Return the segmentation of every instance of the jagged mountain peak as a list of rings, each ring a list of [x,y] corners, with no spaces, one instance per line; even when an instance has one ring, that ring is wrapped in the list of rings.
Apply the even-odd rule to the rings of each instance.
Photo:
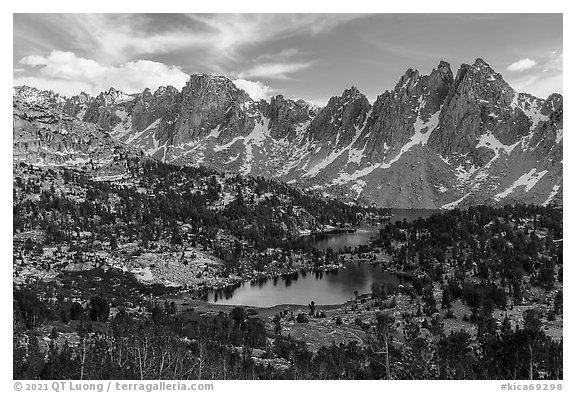
[[[358,97],[363,95],[356,86],[353,85],[349,88],[345,89],[342,95],[344,97]]]
[[[502,76],[493,69],[487,62],[480,58],[479,58],[470,66],[466,67],[466,77],[474,79],[479,83],[491,84],[492,83],[498,83],[508,85],[504,80]]]
[[[95,101],[104,106],[110,106],[115,104],[133,100],[137,94],[127,94],[122,91],[117,89],[111,86],[107,91],[101,93],[96,97]]]
[[[66,97],[54,92],[50,90],[40,90],[34,87],[22,85],[13,87],[13,100],[20,100],[30,105],[38,105],[60,110],[67,100]]]
[[[408,68],[404,74],[400,79],[396,85],[393,91],[398,92],[404,90],[411,91],[413,87],[417,84],[420,78],[420,74],[418,70],[412,68]]]
[[[83,91],[77,95],[73,97],[78,97],[83,100],[86,101],[92,98],[92,96],[90,94]]]
[[[196,89],[224,89],[236,91],[244,91],[236,86],[231,79],[225,76],[221,75],[201,74],[197,73],[193,73],[187,82],[186,87],[190,87]]]
[[[327,105],[319,111],[317,116],[311,122],[308,132],[309,140],[326,143],[332,148],[339,147],[350,144],[364,123],[370,110],[371,106],[366,96],[359,91],[356,87],[352,86],[351,88],[345,89],[342,95],[331,97]]]
[[[473,64],[466,69],[473,73],[468,73],[469,76],[474,75],[477,77],[483,77],[489,82],[493,82],[496,80],[503,81],[502,76],[493,69],[486,61],[481,58],[477,58]]]
[[[204,80],[221,81],[232,81],[227,77],[223,75],[212,74],[193,72],[195,73],[190,74],[190,79],[200,79]]]
[[[254,101],[227,77],[193,73],[181,91],[169,86],[130,95],[130,101],[117,100],[123,93],[111,89],[95,98],[69,99],[63,111],[79,120],[100,125],[116,139],[141,149],[153,158],[184,165],[206,165],[229,171],[295,181],[305,187],[322,188],[333,195],[343,195],[357,201],[395,207],[451,207],[490,202],[504,203],[512,198],[538,203],[557,202],[562,192],[562,138],[563,96],[554,93],[545,99],[514,91],[499,74],[481,58],[470,64],[462,64],[454,75],[448,62],[442,61],[426,75],[413,68],[407,69],[393,89],[380,94],[372,106],[356,86],[347,87],[341,94],[332,97],[324,108],[320,109],[305,101],[288,98],[279,93],[268,100]],[[15,104],[18,93],[15,87]]]
[[[302,124],[307,124],[310,120],[316,114],[310,104],[303,100],[294,100],[286,98],[283,95],[279,94],[271,97],[269,102],[262,100],[259,104],[260,111],[269,119],[269,125],[270,134],[273,138],[278,140],[283,139],[291,141],[295,139],[297,135],[297,128],[302,128]]]
[[[270,98],[271,102],[281,102],[285,100],[284,95],[280,94],[275,95],[277,96],[273,96]]]
[[[283,94],[279,94],[271,97],[269,105],[273,108],[285,107],[290,108],[298,108],[310,110],[312,109],[312,105],[304,100],[302,99],[294,100],[289,98],[285,98]]]
[[[117,89],[112,86],[108,88],[107,94],[112,95],[116,95],[123,94],[123,92]]]
[[[506,106],[512,105],[516,93],[512,87],[503,79],[502,75],[493,70],[485,61],[479,58],[473,65],[463,64],[460,67],[450,90],[449,99],[453,99],[457,97],[468,100],[472,100],[480,102],[488,103],[490,107],[498,106],[498,102],[502,102]]]
[[[491,69],[490,65],[483,59],[481,58],[476,58],[474,63],[472,65],[478,68],[489,68]]]
[[[451,73],[450,63],[444,60],[441,60],[439,63],[439,64],[436,69],[440,71],[445,70],[450,70]]]
[[[167,94],[171,95],[178,94],[179,90],[172,86],[169,85],[165,86],[159,86],[153,94],[154,97],[158,97],[163,96]]]
[[[233,101],[240,105],[247,102],[253,102],[248,93],[236,86],[227,76],[203,74],[192,74],[184,87],[182,91],[185,101],[188,96],[192,101],[199,100],[207,103],[212,101],[215,105],[230,105]]]
[[[341,109],[343,106],[352,104],[356,101],[362,101],[367,100],[366,96],[362,93],[359,90],[356,86],[350,86],[352,87],[344,89],[344,90],[340,96],[332,96],[323,110],[332,110],[335,108]]]
[[[446,61],[442,60],[436,68],[431,71],[430,77],[434,77],[437,75],[440,80],[446,81],[452,84],[454,79],[450,64]]]
[[[419,71],[416,69],[412,68],[408,68],[405,72],[403,76],[405,79],[409,79],[420,76],[419,75]]]
[[[545,101],[545,105],[550,107],[553,110],[557,110],[563,108],[563,96],[560,94],[556,93],[552,93],[547,97]]]

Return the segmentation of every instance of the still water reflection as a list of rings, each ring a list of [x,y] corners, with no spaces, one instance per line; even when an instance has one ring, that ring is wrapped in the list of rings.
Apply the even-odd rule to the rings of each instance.
[[[289,276],[270,279],[255,283],[246,283],[232,291],[227,293],[223,291],[210,293],[208,301],[224,304],[245,305],[251,306],[266,307],[282,304],[308,304],[312,301],[319,305],[340,304],[354,298],[355,292],[362,293],[370,293],[372,282],[389,283],[396,281],[395,277],[381,267],[368,264],[347,263],[344,267],[333,271],[315,273],[310,271],[297,273]]]
[[[208,301],[212,303],[266,307],[284,304],[296,304],[303,305],[308,304],[312,301],[319,305],[341,304],[354,298],[356,291],[361,294],[370,292],[372,283],[391,283],[397,279],[381,267],[368,264],[347,263],[343,268],[329,272],[316,273],[308,271],[261,281],[254,283],[245,283],[239,287],[222,291],[208,293]],[[336,251],[349,247],[353,249],[360,245],[367,244],[372,236],[376,235],[378,231],[377,227],[362,228],[353,233],[340,233],[318,236],[312,236],[310,240],[317,249],[324,250],[331,248]],[[392,221],[403,220],[411,221],[421,217],[429,217],[436,210],[393,210]]]

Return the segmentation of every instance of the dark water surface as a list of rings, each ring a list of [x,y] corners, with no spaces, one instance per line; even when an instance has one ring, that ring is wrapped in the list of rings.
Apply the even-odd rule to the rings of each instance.
[[[370,238],[377,235],[379,227],[370,227],[366,228],[359,228],[356,232],[313,235],[310,237],[314,247],[320,250],[326,250],[329,248],[336,252],[347,247],[351,247],[352,251],[356,247],[369,243]],[[440,210],[420,209],[393,209],[391,222],[402,221],[405,219],[409,222],[416,220],[421,217],[426,218]]]
[[[354,298],[356,290],[360,294],[370,292],[372,283],[389,283],[394,281],[395,277],[381,267],[368,264],[347,263],[343,268],[331,272],[315,273],[311,272],[297,273],[287,277],[279,277],[262,281],[257,283],[245,283],[236,289],[223,292],[209,292],[207,301],[214,303],[263,307],[268,307],[284,304],[294,304],[303,305],[308,304],[312,301],[319,305],[341,304]],[[360,245],[367,244],[372,236],[377,235],[378,227],[361,228],[352,233],[337,233],[319,236],[311,236],[310,240],[317,249],[324,250],[331,248],[336,251],[345,247],[355,248]],[[392,221],[403,220],[412,221],[422,217],[426,218],[438,210],[406,210],[394,209]]]
[[[348,263],[342,268],[329,272],[315,272],[298,273],[286,278],[280,277],[256,283],[246,283],[226,295],[222,292],[218,293],[213,292],[209,294],[208,302],[214,303],[266,307],[284,304],[294,304],[303,305],[308,304],[312,301],[319,305],[341,304],[355,297],[355,291],[361,294],[370,292],[372,282],[388,283],[394,281],[395,277],[381,267],[368,264]]]

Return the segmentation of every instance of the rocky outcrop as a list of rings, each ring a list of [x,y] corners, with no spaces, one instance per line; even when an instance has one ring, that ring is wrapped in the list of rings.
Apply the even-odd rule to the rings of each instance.
[[[478,146],[478,141],[481,136],[489,133],[505,145],[510,145],[521,137],[527,135],[530,123],[523,111],[515,111],[513,104],[516,94],[512,88],[485,62],[478,58],[472,66],[466,65],[461,66],[446,100],[446,107],[440,115],[438,127],[432,132],[429,142],[430,147],[446,158],[458,160],[464,155],[468,155],[472,165],[483,166],[493,158],[495,154],[489,147]]]
[[[263,100],[259,103],[262,110],[262,114],[270,120],[269,124],[270,134],[274,139],[281,139],[294,140],[300,130],[298,129],[299,125],[304,124],[314,118],[318,112],[311,105],[303,100],[293,101],[295,100],[285,99],[281,94],[271,98],[270,103]]]
[[[82,119],[83,121],[97,124],[105,130],[110,131],[123,120],[121,116],[118,112],[122,110],[126,105],[128,103],[134,100],[134,96],[126,94],[111,87],[108,92],[102,92],[93,100],[87,105],[86,111]]]
[[[170,141],[173,146],[207,137],[216,128],[220,128],[219,139],[225,143],[238,135],[248,135],[255,124],[253,102],[246,92],[238,88],[227,78],[219,76],[193,74],[182,91],[179,115],[176,121],[174,133]]]
[[[93,99],[89,94],[83,92],[78,95],[73,96],[65,102],[62,108],[62,112],[79,120],[83,120],[85,114],[89,106]]]
[[[61,111],[67,101],[65,97],[51,91],[41,91],[35,87],[23,86],[17,86],[13,88],[13,100],[26,103],[27,105],[35,107],[46,108],[57,111]]]
[[[393,159],[412,138],[426,138],[432,130],[430,126],[424,131],[424,126],[430,122],[435,123],[436,119],[432,118],[441,108],[453,82],[453,78],[449,63],[441,62],[437,68],[432,71],[430,75],[421,76],[418,71],[409,68],[398,82],[393,91],[387,91],[378,97],[365,127],[359,143],[356,147],[363,149],[363,157],[369,162],[379,162],[384,155]]]
[[[320,110],[318,114],[311,123],[307,131],[308,139],[313,142],[318,141],[324,143],[332,149],[338,149],[350,144],[358,131],[363,125],[370,109],[370,104],[368,99],[354,86],[349,89],[345,90],[340,97],[332,97],[329,101],[326,107]]]
[[[45,166],[55,165],[59,166],[63,165],[80,168],[96,176],[103,176],[120,175],[128,172],[127,157],[140,158],[137,151],[114,140],[97,125],[80,121],[61,112],[55,112],[49,109],[36,106],[31,106],[18,100],[14,103],[13,114],[13,155],[14,163],[21,162]]]

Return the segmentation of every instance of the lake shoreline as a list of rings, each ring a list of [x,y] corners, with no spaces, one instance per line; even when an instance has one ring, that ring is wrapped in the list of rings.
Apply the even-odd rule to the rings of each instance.
[[[339,257],[328,265],[297,267],[278,272],[269,272],[242,278],[230,285],[206,289],[198,294],[197,300],[211,304],[239,306],[257,308],[269,308],[277,306],[305,307],[313,300],[318,307],[325,306],[340,307],[348,302],[353,301],[357,295],[371,293],[371,284],[376,283],[385,283],[409,278],[388,267],[393,258],[378,251],[369,258],[357,254],[363,246],[369,246],[377,236],[382,223],[375,225],[364,225],[356,227],[343,228],[333,227],[326,231],[319,232],[306,236],[314,248],[322,252],[330,250]],[[439,211],[435,209],[424,210],[418,209],[396,209],[388,221],[413,221],[419,218],[425,218]]]
[[[213,313],[228,312],[237,307],[254,310],[257,312],[257,316],[262,317],[272,317],[276,314],[286,310],[289,312],[309,312],[308,304],[281,304],[270,306],[264,306],[238,305],[207,302],[199,299],[181,298],[169,300],[174,301],[181,312],[188,312],[192,311],[200,313]],[[352,307],[356,300],[354,299],[338,304],[327,305],[315,304],[316,311],[330,311],[339,310]],[[360,298],[368,296],[370,294],[362,294],[357,297]]]

